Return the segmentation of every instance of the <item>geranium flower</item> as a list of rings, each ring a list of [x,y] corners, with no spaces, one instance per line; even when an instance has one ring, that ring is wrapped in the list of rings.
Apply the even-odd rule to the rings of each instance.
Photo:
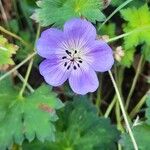
[[[44,31],[41,36],[37,42],[37,51],[39,55],[46,59],[40,64],[39,69],[41,74],[44,78],[47,83],[53,86],[61,86],[68,78],[70,86],[75,93],[83,95],[89,92],[95,92],[99,85],[99,82],[97,77],[96,72],[104,72],[110,70],[114,62],[112,50],[104,41],[100,40],[96,40],[96,30],[94,26],[89,22],[85,20],[79,19],[73,19],[66,22],[64,26],[64,30],[62,31],[55,28],[51,28]]]

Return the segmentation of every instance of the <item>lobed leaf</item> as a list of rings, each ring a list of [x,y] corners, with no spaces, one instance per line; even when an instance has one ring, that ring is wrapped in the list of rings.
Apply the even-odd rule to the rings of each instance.
[[[25,144],[24,146],[24,150],[30,149],[35,150],[33,149],[40,150],[50,150],[48,149],[57,150],[80,150],[82,147],[82,150],[89,150],[110,149],[116,149],[116,143],[119,138],[119,133],[115,127],[111,125],[109,119],[101,118],[97,115],[97,112],[95,107],[85,98],[79,97],[75,97],[73,102],[68,102],[64,108],[65,109],[60,110],[58,115],[60,119],[58,121],[56,125],[57,127],[56,141],[52,143],[53,142],[46,142],[45,144],[37,143],[37,142],[29,144]]]
[[[150,27],[150,13],[149,9],[147,5],[144,5],[139,8],[138,9],[134,7],[135,8],[128,8],[121,11],[121,12],[123,19],[127,21],[127,24],[124,25],[124,32],[129,32],[133,30],[146,27]],[[131,35],[124,38],[125,40],[125,48],[128,49],[136,46],[140,44],[146,43],[149,44],[150,40],[150,29],[148,30],[147,30],[135,33]]]
[[[150,131],[150,126],[146,124],[142,124],[142,125],[137,126],[134,128],[133,129],[133,133],[135,138],[138,145],[139,150],[147,150],[149,149],[150,137],[149,139]],[[124,147],[125,150],[134,150],[134,148],[130,138],[128,134],[127,133],[123,135],[122,138],[121,142]]]
[[[149,8],[146,4],[138,8],[132,7],[134,8],[129,8],[122,10],[121,11],[122,18],[126,21],[126,22],[123,27],[124,32],[127,33],[134,30],[138,30],[143,28],[144,29],[139,32],[135,32],[135,33],[128,36],[124,37],[124,44],[125,54],[124,58],[122,62],[122,64],[128,67],[130,67],[134,59],[135,49],[136,46],[144,44],[145,46],[143,47],[142,54],[146,56],[145,59],[148,60],[149,60],[150,52],[148,49],[150,44],[150,13]]]
[[[52,92],[51,91],[48,86],[44,85],[37,89],[34,94],[22,99],[18,97],[18,93],[8,81],[3,80],[0,85],[0,139],[0,150],[4,150],[13,146],[11,145],[14,143],[21,145],[24,139],[31,141],[36,138],[41,141],[43,142],[47,140],[48,141],[54,141],[55,139],[55,127],[53,123],[54,122],[58,119],[57,115],[55,110],[56,110],[62,107],[63,105],[60,100],[56,98],[56,95]]]
[[[147,150],[149,149],[150,137],[149,139],[150,131],[150,96],[148,95],[147,99],[147,103],[146,116],[147,120],[145,122],[141,123],[138,123],[140,124],[134,127],[133,128],[132,130],[136,141],[138,146],[139,150]],[[134,150],[134,148],[128,133],[126,133],[122,135],[121,143],[123,146],[125,150]]]
[[[18,49],[18,46],[8,43],[8,40],[1,35],[0,36],[0,66],[6,64],[14,64],[14,63],[12,59],[12,55],[15,54]]]
[[[99,0],[47,0],[41,1],[41,0],[37,2],[37,4],[39,8],[35,10],[35,12],[32,16],[33,19],[40,23],[40,25],[45,26],[53,25],[54,24],[56,26],[61,26],[68,20],[72,18],[79,17],[84,17],[91,21],[95,23],[95,21],[101,21],[105,19],[105,18],[102,12],[101,11],[103,3]]]

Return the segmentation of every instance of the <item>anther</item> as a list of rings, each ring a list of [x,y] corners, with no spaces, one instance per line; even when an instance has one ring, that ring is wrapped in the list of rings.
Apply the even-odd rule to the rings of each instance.
[[[66,67],[67,66],[67,62],[65,62],[64,66]]]
[[[80,67],[79,63],[78,65],[77,63],[78,67]]]
[[[77,68],[76,66],[73,67],[75,71]]]
[[[63,55],[62,59],[66,59],[68,57],[64,56]]]
[[[67,49],[66,52],[68,55],[71,55],[71,51],[70,53]]]
[[[82,63],[82,60],[79,60],[79,63]]]
[[[67,68],[67,70],[69,70],[71,66],[69,65]]]
[[[75,55],[77,52],[77,50],[75,50]]]

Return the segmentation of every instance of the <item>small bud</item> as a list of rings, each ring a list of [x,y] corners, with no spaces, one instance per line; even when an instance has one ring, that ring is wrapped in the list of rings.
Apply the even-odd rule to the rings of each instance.
[[[124,53],[122,46],[118,46],[120,47],[117,47],[115,53],[114,51],[114,56],[117,61],[120,62],[122,58],[122,56],[123,58],[125,54]]]
[[[111,1],[112,0],[103,0],[103,7],[104,9],[108,7],[110,5]]]
[[[103,41],[108,42],[110,38],[109,39],[109,35],[102,35],[104,36],[97,35],[97,40],[105,40]]]
[[[109,35],[104,35],[101,37],[103,41],[104,40],[106,42],[108,42],[110,38],[109,39]]]

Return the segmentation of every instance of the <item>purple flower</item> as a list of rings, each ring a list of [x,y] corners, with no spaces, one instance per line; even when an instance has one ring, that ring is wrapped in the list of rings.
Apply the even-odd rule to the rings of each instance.
[[[85,20],[79,19],[73,19],[65,23],[63,31],[59,30],[55,28],[51,28],[43,32],[37,43],[37,51],[40,56],[46,59],[40,64],[39,69],[41,74],[44,78],[47,83],[53,86],[61,86],[68,78],[70,86],[75,93],[84,95],[89,92],[95,92],[99,85],[98,77],[97,79],[96,71],[100,72],[104,72],[110,70],[114,62],[113,53],[112,55],[112,50],[104,41],[100,40],[96,40],[96,30],[94,26],[89,22]]]

